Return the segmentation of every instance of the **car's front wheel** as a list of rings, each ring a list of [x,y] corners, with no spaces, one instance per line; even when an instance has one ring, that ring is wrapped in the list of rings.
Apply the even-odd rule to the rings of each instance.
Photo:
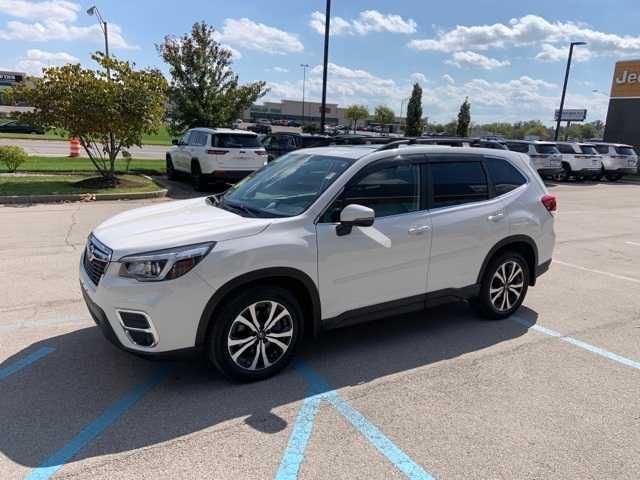
[[[175,180],[177,176],[176,173],[171,157],[167,157],[166,160],[166,172],[168,180]]]
[[[210,360],[222,374],[230,378],[241,381],[253,381],[267,378],[279,372],[289,363],[302,336],[303,325],[302,312],[299,304],[293,295],[282,287],[258,287],[236,296],[225,305],[215,319],[209,338],[208,356]]]
[[[622,179],[623,175],[621,174],[607,174],[606,177],[607,180],[611,182],[617,182]]]
[[[194,189],[199,192],[205,191],[207,187],[206,179],[201,170],[200,164],[196,161],[193,161],[191,168],[191,177]]]
[[[471,304],[475,311],[481,316],[488,319],[503,319],[512,315],[521,305],[527,294],[530,275],[528,265],[525,259],[517,252],[506,252],[490,262],[483,276],[479,295],[471,300]]]

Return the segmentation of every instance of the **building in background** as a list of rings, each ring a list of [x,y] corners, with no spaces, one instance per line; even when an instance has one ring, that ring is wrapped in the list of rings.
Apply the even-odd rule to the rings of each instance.
[[[25,81],[27,77],[24,72],[4,71],[0,70],[0,116],[6,117],[11,115],[13,113],[31,109],[29,107],[22,105],[15,106],[7,105],[4,99],[3,90],[13,87]]]
[[[629,145],[640,146],[640,60],[618,62],[615,67],[604,137],[605,142],[631,144]]]
[[[254,122],[260,119],[296,121],[302,123],[303,119],[302,102],[293,100],[283,100],[280,102],[265,102],[262,104],[255,104],[245,111],[242,120],[248,122]],[[326,106],[326,122],[330,125],[347,124],[348,122],[345,117],[345,109],[339,108],[337,104],[328,104]],[[321,103],[306,101],[304,107],[304,119],[306,123],[320,123],[321,109]]]

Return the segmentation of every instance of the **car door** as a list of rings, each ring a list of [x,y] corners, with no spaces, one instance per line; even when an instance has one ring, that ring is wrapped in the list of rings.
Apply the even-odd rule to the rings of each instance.
[[[317,234],[319,287],[323,308],[323,318],[330,318],[362,308],[399,300],[416,301],[415,297],[425,295],[428,264],[428,255],[431,239],[431,225],[426,203],[421,172],[423,167],[419,162],[408,159],[378,162],[365,168],[348,183],[340,197],[334,202],[316,225]],[[340,210],[351,203],[374,209],[376,216],[373,227],[356,227],[348,235],[338,236],[336,230]]]
[[[432,245],[429,265],[428,290],[433,292],[451,288],[462,288],[475,285],[482,265],[491,248],[509,234],[509,222],[501,200],[497,198],[493,198],[482,156],[461,154],[443,154],[430,158],[429,167],[430,198],[432,229]]]
[[[191,133],[190,131],[187,131],[179,141],[175,149],[172,153],[172,158],[174,162],[174,167],[182,171],[190,171],[190,168],[189,164],[190,158],[187,160],[189,154],[187,149]]]

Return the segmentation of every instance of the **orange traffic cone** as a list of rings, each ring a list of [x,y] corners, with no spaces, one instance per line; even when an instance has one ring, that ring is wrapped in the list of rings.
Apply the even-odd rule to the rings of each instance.
[[[70,141],[70,157],[79,157],[80,155],[80,140],[77,138],[71,138]]]

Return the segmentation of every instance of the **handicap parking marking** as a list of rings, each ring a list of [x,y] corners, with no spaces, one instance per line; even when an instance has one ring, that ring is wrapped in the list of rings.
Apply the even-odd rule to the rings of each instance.
[[[46,480],[50,478],[90,442],[101,434],[115,422],[147,393],[167,378],[173,368],[164,366],[155,370],[153,374],[143,383],[137,385],[123,396],[114,404],[106,410],[97,418],[85,427],[80,433],[64,446],[53,454],[38,467],[33,470],[25,479],[30,480]]]
[[[624,365],[640,370],[640,362],[635,361],[577,339],[569,336],[566,336],[558,332],[536,324],[528,320],[515,316],[511,318],[518,323],[530,329],[565,342],[600,356]]]
[[[294,480],[298,478],[299,470],[304,458],[305,450],[312,432],[317,412],[322,401],[327,401],[383,455],[399,470],[408,478],[414,480],[433,480],[434,478],[408,456],[365,417],[340,396],[338,392],[330,387],[324,379],[304,362],[298,361],[294,367],[300,372],[310,384],[310,396],[305,399],[299,413],[276,476],[274,480]]]
[[[18,360],[7,367],[0,369],[0,381],[1,381],[18,372],[29,366],[34,363],[42,359],[51,353],[55,351],[55,348],[49,347],[43,347],[23,358]]]
[[[640,279],[616,274],[609,272],[593,269],[588,268],[578,265],[553,259],[553,263],[556,264],[575,269],[592,273],[607,276],[616,279],[640,284]]]

